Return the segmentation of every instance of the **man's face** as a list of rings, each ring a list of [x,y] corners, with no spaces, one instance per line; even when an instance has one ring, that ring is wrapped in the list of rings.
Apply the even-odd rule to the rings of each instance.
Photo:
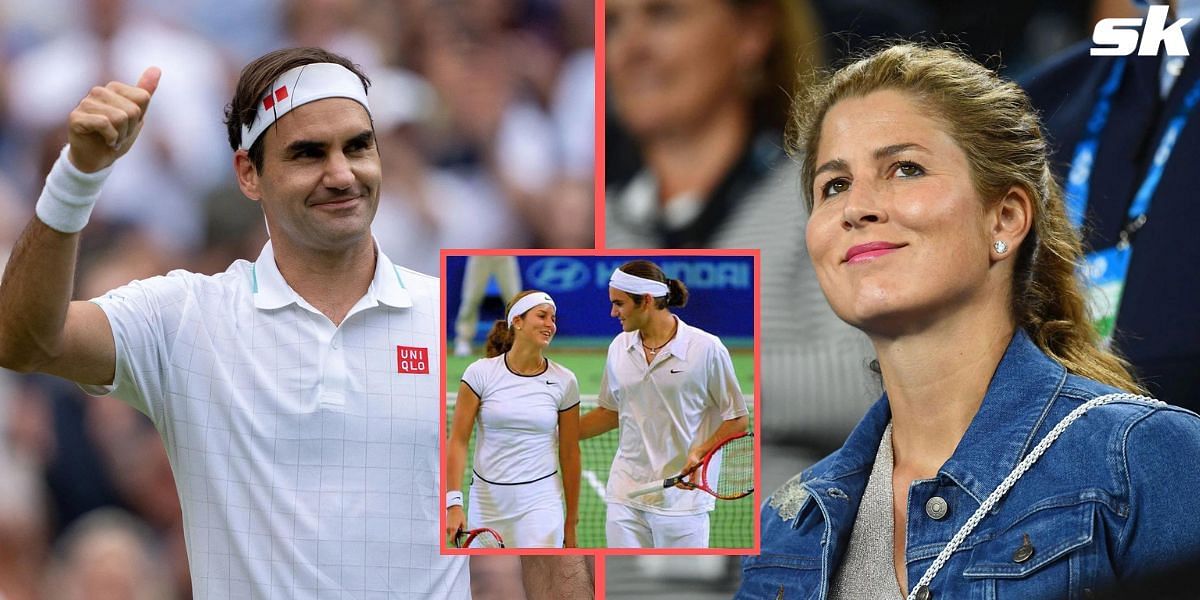
[[[246,196],[261,202],[272,237],[293,247],[322,251],[341,250],[352,246],[370,234],[370,225],[377,210],[381,177],[380,159],[369,114],[357,101],[341,98],[331,98],[312,102],[296,108],[281,117],[262,135],[264,157],[261,171],[254,170],[247,158],[238,158],[239,181]]]
[[[609,294],[611,307],[610,316],[618,319],[624,332],[629,332],[639,330],[648,322],[649,305],[644,297],[640,306],[634,303],[633,298],[629,293],[610,287]]]

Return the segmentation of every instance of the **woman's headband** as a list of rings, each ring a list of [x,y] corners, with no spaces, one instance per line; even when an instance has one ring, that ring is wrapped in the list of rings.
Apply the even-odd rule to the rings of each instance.
[[[612,274],[609,283],[610,287],[636,295],[649,294],[655,298],[669,295],[669,288],[665,283],[628,274],[622,271],[618,268]]]
[[[293,68],[276,79],[257,107],[255,116],[248,126],[242,125],[240,148],[248,150],[263,133],[277,120],[291,110],[307,103],[326,98],[347,98],[357,101],[370,113],[367,96],[362,80],[355,73],[343,66],[332,63],[312,63]]]
[[[523,314],[527,311],[536,306],[543,304],[548,304],[556,308],[554,300],[548,294],[541,292],[535,292],[527,295],[518,300],[509,311],[507,317],[507,322],[510,327],[515,317]]]

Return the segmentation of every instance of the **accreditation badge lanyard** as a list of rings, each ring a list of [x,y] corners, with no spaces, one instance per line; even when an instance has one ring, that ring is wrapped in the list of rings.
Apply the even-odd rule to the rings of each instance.
[[[1133,235],[1145,224],[1150,206],[1166,165],[1179,135],[1186,124],[1192,110],[1200,100],[1200,80],[1196,80],[1176,113],[1171,119],[1158,143],[1149,170],[1139,187],[1127,212],[1125,225],[1119,234],[1116,245],[1089,253],[1082,268],[1087,287],[1088,304],[1096,328],[1106,344],[1111,340],[1131,261]],[[1112,99],[1119,85],[1127,62],[1125,57],[1119,57],[1099,91],[1099,95],[1088,122],[1085,137],[1076,146],[1065,188],[1068,218],[1077,229],[1081,227],[1089,199],[1089,181],[1100,139],[1110,114]]]

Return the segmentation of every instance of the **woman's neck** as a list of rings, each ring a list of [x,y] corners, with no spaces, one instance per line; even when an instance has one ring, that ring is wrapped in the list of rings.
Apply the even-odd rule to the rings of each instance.
[[[663,204],[681,194],[689,193],[708,197],[741,156],[751,132],[750,108],[739,105],[728,105],[708,116],[693,127],[657,132],[642,140],[642,151],[647,165],[657,180],[659,201]]]
[[[953,453],[981,405],[993,375],[1016,329],[1004,302],[987,302],[991,306],[960,311],[917,332],[890,338],[872,337],[877,354],[892,413],[894,462],[896,470],[907,472],[919,479],[932,478]]]
[[[541,349],[535,346],[514,342],[513,346],[508,350],[506,358],[509,368],[518,373],[525,375],[535,374],[541,371],[545,364],[545,359],[541,352]]]

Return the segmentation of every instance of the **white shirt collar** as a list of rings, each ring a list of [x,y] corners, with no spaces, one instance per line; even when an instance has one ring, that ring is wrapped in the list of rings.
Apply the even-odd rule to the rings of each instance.
[[[676,315],[672,314],[677,323],[677,328],[675,336],[663,347],[672,355],[682,359],[686,359],[688,349],[690,345],[692,336],[692,328]],[[640,350],[642,342],[641,330],[632,332],[628,348],[631,350]]]
[[[293,303],[309,306],[290,286],[281,274],[275,261],[272,242],[268,240],[259,256],[252,265],[251,276],[255,307],[261,310],[278,309]],[[412,298],[404,283],[401,269],[392,263],[374,241],[377,255],[374,275],[364,299],[374,304],[380,303],[397,308],[407,308],[413,306]]]

